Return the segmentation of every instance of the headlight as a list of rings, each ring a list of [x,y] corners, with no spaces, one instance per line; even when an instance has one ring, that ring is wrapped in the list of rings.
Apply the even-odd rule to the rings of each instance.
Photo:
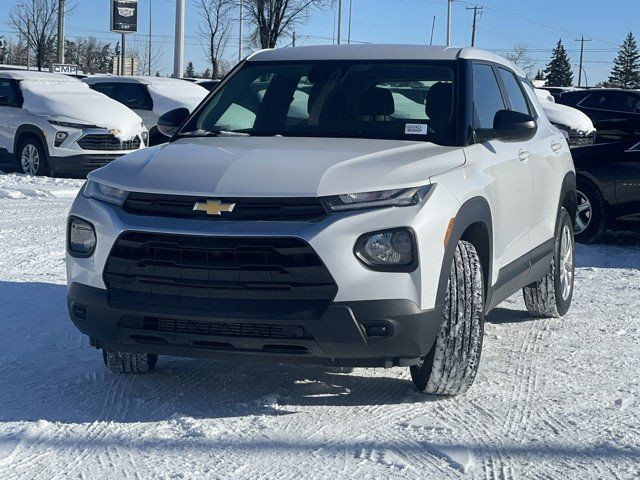
[[[91,198],[115,205],[120,206],[123,204],[128,192],[124,190],[99,183],[94,181],[88,180],[85,184],[83,192],[84,197]]]
[[[95,230],[92,224],[89,222],[74,216],[70,216],[68,223],[67,246],[68,252],[75,257],[88,257],[92,255],[96,245],[96,237]]]
[[[411,229],[405,228],[399,228],[369,233],[361,236],[356,243],[354,251],[357,258],[366,266],[374,270],[384,271],[407,272],[413,271],[417,266],[417,257],[415,237],[414,233]]]
[[[57,131],[55,135],[54,143],[55,147],[59,147],[64,141],[68,136],[68,133],[63,131]]]
[[[80,124],[74,123],[49,120],[49,123],[53,125],[69,128],[81,129],[94,128],[98,128],[97,126],[88,124]]]
[[[431,183],[430,185],[400,189],[361,193],[355,193],[324,197],[320,199],[329,213],[330,212],[367,209],[372,208],[409,206],[418,204],[425,198],[433,186]]]

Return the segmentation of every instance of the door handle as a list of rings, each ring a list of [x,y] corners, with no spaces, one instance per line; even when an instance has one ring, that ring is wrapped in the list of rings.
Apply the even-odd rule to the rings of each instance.
[[[519,160],[524,162],[528,160],[530,156],[531,155],[529,151],[524,149],[520,149],[518,153]]]
[[[557,153],[559,151],[562,149],[562,144],[559,142],[555,142],[555,141],[551,143],[551,147],[552,151]]]

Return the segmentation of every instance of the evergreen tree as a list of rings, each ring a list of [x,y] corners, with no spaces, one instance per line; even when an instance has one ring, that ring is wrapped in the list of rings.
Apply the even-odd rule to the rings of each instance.
[[[573,82],[573,73],[567,53],[560,38],[557,44],[553,51],[551,60],[544,72],[547,81],[547,85],[563,87],[572,86]]]
[[[192,61],[189,61],[187,67],[185,71],[185,77],[188,78],[194,78],[196,75],[194,67]]]
[[[538,70],[535,76],[534,80],[545,80],[544,73],[540,70]]]
[[[640,54],[633,34],[630,32],[621,46],[617,57],[614,61],[614,65],[608,83],[616,87],[633,89],[640,88]]]
[[[204,78],[208,79],[212,78],[212,76],[210,68],[207,68],[202,74],[202,78]]]

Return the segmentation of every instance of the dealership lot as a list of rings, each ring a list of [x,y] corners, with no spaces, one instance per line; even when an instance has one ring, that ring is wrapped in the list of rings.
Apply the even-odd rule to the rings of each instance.
[[[406,369],[357,369],[347,373],[316,366],[285,366],[161,357],[157,370],[144,376],[117,376],[104,368],[99,352],[92,349],[69,321],[65,303],[64,228],[66,213],[82,181],[28,177],[9,173],[0,177],[0,307],[3,329],[0,348],[0,478],[70,478],[85,471],[92,476],[185,478],[191,476],[261,478],[339,477],[387,478],[399,475],[410,478],[633,478],[640,476],[640,429],[637,418],[640,402],[640,237],[636,234],[609,234],[604,244],[577,247],[576,287],[573,307],[564,319],[530,319],[519,294],[511,298],[488,316],[482,365],[475,384],[466,396],[440,400],[415,392]]]

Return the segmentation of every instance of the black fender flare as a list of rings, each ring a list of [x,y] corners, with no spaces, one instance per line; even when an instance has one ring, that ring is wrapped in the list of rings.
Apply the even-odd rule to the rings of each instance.
[[[16,131],[14,136],[13,149],[13,154],[15,155],[17,151],[19,143],[22,137],[26,134],[32,134],[36,136],[41,142],[44,148],[45,154],[49,157],[48,145],[44,134],[41,129],[36,126],[29,124],[24,124],[19,127]]]
[[[561,210],[565,204],[568,195],[568,205],[566,205],[567,210],[571,218],[572,223],[574,224],[577,211],[577,199],[576,195],[577,183],[577,178],[575,172],[570,171],[565,174],[562,184],[558,204],[557,217],[559,220]]]
[[[444,301],[450,270],[457,245],[471,226],[475,224],[484,229],[483,235],[486,234],[486,243],[483,247],[485,251],[478,252],[481,257],[485,257],[483,264],[483,273],[486,295],[490,296],[493,264],[493,226],[491,210],[488,202],[484,197],[478,196],[467,200],[459,209],[453,220],[453,224],[450,230],[442,262],[436,297],[436,308],[442,308]],[[489,299],[485,297],[485,304],[488,304]]]

